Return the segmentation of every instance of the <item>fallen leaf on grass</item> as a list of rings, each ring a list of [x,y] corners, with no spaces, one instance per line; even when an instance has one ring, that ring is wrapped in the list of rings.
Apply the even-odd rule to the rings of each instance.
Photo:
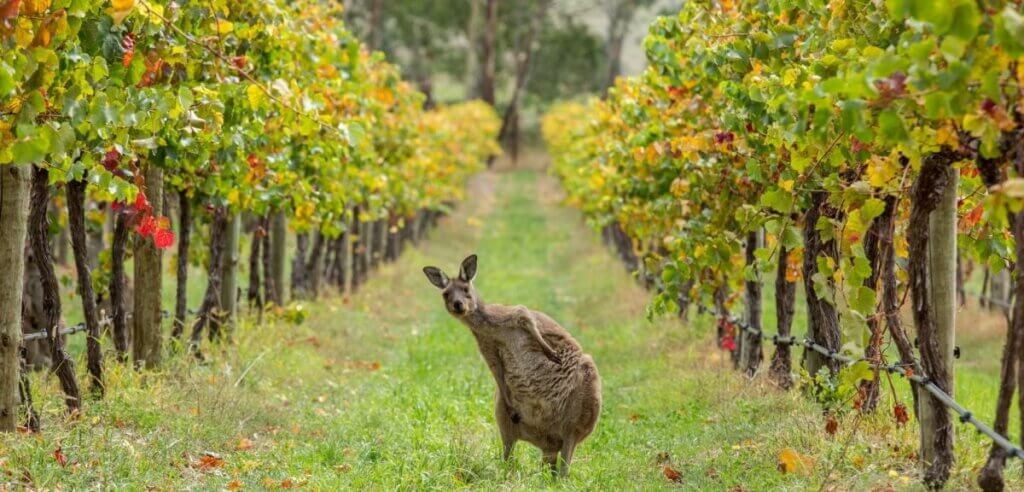
[[[236,450],[242,451],[251,449],[254,445],[253,441],[247,438],[241,438],[238,442],[236,446]]]
[[[663,452],[659,452],[656,458],[658,464],[665,464],[669,462],[670,460],[670,456],[668,452],[667,452],[661,451]]]
[[[211,452],[207,452],[201,457],[199,459],[192,463],[192,467],[199,470],[210,470],[224,467],[225,460],[219,456]]]
[[[833,415],[828,415],[826,422],[825,428],[826,432],[829,436],[834,436],[838,429],[838,422]]]
[[[234,479],[227,484],[226,487],[227,490],[239,490],[242,488],[242,484],[240,480],[236,479]]]
[[[785,448],[779,453],[778,460],[778,468],[781,473],[795,473],[806,476],[809,476],[813,468],[814,462],[813,458],[801,454],[792,448]]]
[[[851,462],[853,466],[859,470],[863,469],[865,465],[865,458],[860,455],[856,455],[851,458]]]
[[[682,480],[682,476],[680,472],[667,465],[663,466],[663,473],[666,478],[671,481],[675,482],[679,482]]]
[[[63,467],[67,466],[68,460],[62,450],[62,448],[59,444],[55,450],[54,449],[53,455],[56,461]]]

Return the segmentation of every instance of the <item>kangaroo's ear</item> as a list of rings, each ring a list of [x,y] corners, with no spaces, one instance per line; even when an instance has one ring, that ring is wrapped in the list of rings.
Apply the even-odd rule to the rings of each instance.
[[[460,269],[459,275],[461,280],[469,282],[475,278],[477,271],[477,254],[472,254],[463,260]]]
[[[439,289],[443,289],[447,287],[450,282],[449,277],[437,267],[428,266],[423,268],[424,273],[430,282]]]

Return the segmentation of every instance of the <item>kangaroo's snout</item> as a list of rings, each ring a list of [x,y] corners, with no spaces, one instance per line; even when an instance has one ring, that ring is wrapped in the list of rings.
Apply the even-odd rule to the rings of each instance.
[[[457,300],[453,302],[453,310],[455,313],[461,315],[466,313],[465,305],[461,300]]]

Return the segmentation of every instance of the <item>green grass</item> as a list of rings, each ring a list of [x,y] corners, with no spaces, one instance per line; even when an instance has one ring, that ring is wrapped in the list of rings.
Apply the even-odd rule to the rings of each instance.
[[[861,419],[852,413],[840,417],[839,433],[828,436],[820,409],[798,391],[781,392],[761,378],[751,381],[731,370],[727,357],[714,348],[711,319],[696,319],[684,328],[677,319],[643,320],[648,298],[573,211],[559,206],[557,186],[532,170],[479,176],[469,200],[432,232],[429,240],[380,270],[366,287],[349,299],[334,297],[305,305],[310,318],[298,327],[276,320],[259,327],[245,321],[234,334],[232,344],[207,350],[213,361],[203,366],[183,357],[171,357],[162,373],[135,373],[108,360],[109,390],[105,400],[87,402],[83,416],[66,423],[56,382],[42,373],[34,376],[36,399],[44,414],[42,434],[0,436],[0,482],[19,482],[42,488],[219,489],[240,484],[247,490],[297,484],[312,489],[521,489],[642,490],[679,488],[690,490],[817,490],[824,482],[839,490],[861,490],[875,487],[918,488],[915,428],[896,428],[890,417],[888,395],[879,414]],[[596,431],[577,451],[570,479],[554,480],[541,469],[539,451],[521,442],[510,465],[500,462],[500,439],[492,417],[494,384],[468,330],[445,313],[438,292],[425,280],[420,267],[431,263],[450,271],[471,251],[480,254],[478,289],[489,302],[529,305],[558,319],[595,358],[603,380],[604,408]],[[999,320],[973,310],[964,317],[974,321],[961,337],[964,355],[958,374],[958,397],[981,415],[991,416],[998,370]],[[987,451],[985,441],[964,431],[957,441],[960,456],[950,488],[968,488]],[[778,453],[792,447],[814,464],[804,474],[778,472]],[[205,452],[217,453],[224,464],[204,469],[197,464]],[[72,464],[62,468],[53,456],[59,445]],[[1013,464],[1006,475],[1020,488],[1020,464]],[[682,474],[679,483],[664,478],[665,464]]]

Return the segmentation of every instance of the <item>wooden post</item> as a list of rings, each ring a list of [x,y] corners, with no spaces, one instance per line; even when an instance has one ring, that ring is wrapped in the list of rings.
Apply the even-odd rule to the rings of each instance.
[[[933,384],[953,396],[953,361],[956,296],[956,211],[958,172],[952,166],[957,156],[951,152],[943,151],[925,157],[912,193],[912,205],[910,221],[908,225],[909,274],[913,305],[914,322],[918,329],[922,368]],[[919,416],[921,431],[921,462],[925,467],[925,481],[931,488],[941,488],[948,479],[953,460],[954,426],[948,409],[929,393],[923,395]]]
[[[22,324],[22,294],[24,271],[25,248],[30,188],[30,168],[26,165],[0,165],[0,229],[4,235],[4,240],[0,242],[0,271],[4,272],[5,287],[0,290],[0,432],[13,432],[17,425],[19,394],[20,352]]]
[[[162,254],[151,238],[136,237],[134,248],[134,296],[132,342],[132,357],[136,367],[155,368],[161,363],[162,325],[161,305],[162,299]],[[161,169],[151,164],[145,169],[145,191],[154,216],[162,216],[163,208],[162,203],[163,175]]]

